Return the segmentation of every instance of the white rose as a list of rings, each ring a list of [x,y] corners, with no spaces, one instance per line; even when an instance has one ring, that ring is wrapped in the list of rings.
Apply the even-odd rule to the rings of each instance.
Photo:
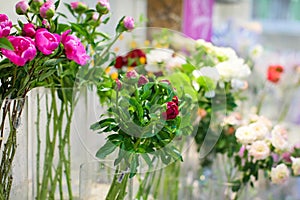
[[[279,135],[286,139],[288,138],[288,134],[287,130],[283,127],[279,125],[276,125],[273,129],[271,133],[273,134],[271,135],[275,134]]]
[[[281,184],[287,181],[289,177],[289,172],[288,167],[284,164],[282,163],[277,166],[272,168],[271,171],[271,175],[270,173],[271,179],[271,181],[276,184]]]
[[[268,145],[265,141],[256,141],[250,146],[249,153],[250,155],[254,157],[255,160],[262,160],[267,158],[270,154],[270,149]]]
[[[227,58],[227,60],[237,59],[238,57],[236,53],[232,48],[228,47],[215,47],[214,50],[215,54],[219,57],[223,58],[223,57]]]
[[[300,158],[297,158],[291,157],[292,163],[292,169],[295,176],[300,175]]]
[[[265,138],[268,134],[269,133],[268,129],[265,125],[264,123],[258,122],[253,122],[255,123],[251,123],[249,126],[249,128],[251,128],[256,135],[256,139],[258,140],[262,140],[265,139]]]
[[[253,133],[252,129],[247,126],[244,126],[240,127],[236,130],[235,135],[238,141],[243,144],[245,145],[253,142],[256,140],[256,137],[255,133]]]
[[[235,59],[233,59],[227,60],[223,62],[219,63],[215,66],[218,71],[220,75],[223,80],[228,81],[232,79],[241,79],[245,78],[250,75],[251,72],[249,66],[245,64],[243,59],[239,58]]]
[[[274,147],[278,150],[281,151],[287,150],[289,147],[289,145],[287,139],[286,139],[281,135],[275,132],[276,133],[272,132],[271,142]]]
[[[254,114],[252,115],[251,115],[249,119],[251,123],[252,122],[260,122],[264,124],[265,124],[266,128],[267,127],[270,131],[272,127],[272,122],[267,118],[265,116],[261,116]]]

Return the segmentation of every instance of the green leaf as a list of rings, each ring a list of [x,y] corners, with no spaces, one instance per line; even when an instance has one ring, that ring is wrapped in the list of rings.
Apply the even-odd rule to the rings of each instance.
[[[108,155],[110,154],[118,147],[110,141],[108,141],[103,145],[105,146],[103,146],[97,151],[96,156],[96,157],[100,159],[103,159]]]
[[[216,85],[214,81],[210,78],[206,76],[201,76],[197,79],[197,83],[202,87],[206,90],[204,91],[211,91],[215,89],[216,87]]]
[[[60,0],[57,0],[55,3],[55,9],[56,11],[60,3]]]
[[[90,129],[94,130],[98,130],[108,126],[112,123],[115,123],[115,119],[111,118],[105,118],[107,119],[100,120],[100,121],[95,123],[90,126]]]
[[[187,64],[183,64],[182,67],[183,71],[186,73],[191,73],[197,68],[195,66],[189,63],[185,63]]]
[[[14,51],[14,48],[11,43],[7,38],[0,38],[0,48],[6,49]]]
[[[50,59],[45,61],[43,65],[43,66],[48,67],[56,66],[57,64],[66,59],[62,58],[56,58],[54,59]]]

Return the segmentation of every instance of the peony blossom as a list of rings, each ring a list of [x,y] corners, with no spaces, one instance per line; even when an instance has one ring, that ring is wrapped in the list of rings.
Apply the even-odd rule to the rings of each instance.
[[[67,58],[74,61],[80,65],[85,65],[87,62],[89,58],[89,57],[86,53],[85,47],[83,45],[80,40],[80,39],[75,36],[71,35],[67,35],[70,33],[70,30],[68,30],[62,34],[62,43],[64,46],[65,51]]]
[[[15,7],[16,9],[16,13],[20,15],[23,15],[27,13],[30,7],[27,1],[25,0],[21,0],[23,1],[19,1],[16,5]]]
[[[28,60],[29,61],[30,61],[34,59],[36,55],[36,48],[34,42],[31,38],[20,36],[9,36],[8,39],[12,44],[14,48],[14,51],[5,49],[1,49],[3,55],[5,56],[12,62],[16,65],[19,66],[24,66]]]
[[[262,160],[267,158],[270,154],[270,149],[268,145],[265,141],[256,141],[250,146],[249,153],[255,160]]]
[[[251,128],[253,132],[256,136],[256,139],[259,140],[265,139],[265,138],[269,132],[267,127],[266,127],[264,123],[258,122],[253,122],[255,123],[251,123],[249,126],[250,130]]]
[[[166,112],[163,112],[162,115],[165,120],[175,119],[178,115],[179,114],[178,105],[177,107],[176,103],[172,102],[167,102],[167,108]]]
[[[124,26],[126,29],[126,30],[130,31],[134,29],[134,19],[132,17],[128,16],[126,16],[123,20]]]
[[[35,35],[36,44],[37,48],[45,55],[49,55],[59,46],[60,40],[61,39],[59,35],[50,33],[47,29],[43,28],[36,30],[36,37]]]
[[[8,20],[8,19],[7,15],[3,14],[0,14],[0,38],[5,37],[7,37],[10,33],[11,27],[12,29],[12,22]]]
[[[52,1],[48,1],[44,3],[40,8],[40,14],[42,18],[45,18],[49,19],[53,17],[55,13],[55,6],[53,2]]]
[[[129,79],[133,79],[137,78],[138,75],[136,71],[134,70],[130,70],[132,71],[128,71],[126,74],[126,77]]]
[[[246,145],[255,141],[256,139],[256,135],[254,131],[250,128],[247,126],[241,126],[243,127],[239,127],[236,131],[235,135],[238,141],[243,144]]]
[[[34,37],[36,33],[35,26],[31,23],[28,23],[24,24],[24,26],[22,30],[22,34],[25,36],[31,37],[32,38]]]
[[[98,0],[97,4],[96,5],[96,9],[99,13],[100,15],[107,14],[110,10],[110,5],[108,1],[109,0]]]
[[[291,157],[292,162],[292,166],[293,174],[297,176],[300,175],[300,158],[297,158]]]
[[[284,164],[283,163],[278,165],[277,166],[272,168],[271,171],[271,175],[270,173],[271,179],[271,181],[276,184],[281,184],[287,181],[289,177],[290,171],[289,173],[288,167]]]
[[[138,87],[142,87],[140,86],[144,85],[150,81],[143,75],[142,74],[139,78],[138,83]]]
[[[81,2],[71,2],[70,4],[72,9],[77,13],[82,13],[88,9],[87,5],[85,3]]]
[[[275,148],[276,149],[280,151],[283,151],[288,149],[289,145],[287,139],[285,138],[281,135],[276,132],[272,132],[271,142],[272,144]]]

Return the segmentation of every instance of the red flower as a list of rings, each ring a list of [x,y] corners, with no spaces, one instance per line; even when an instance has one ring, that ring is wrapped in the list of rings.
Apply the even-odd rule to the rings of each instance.
[[[125,65],[124,60],[125,59],[121,56],[119,56],[116,58],[115,65],[114,64],[115,68],[120,69]]]
[[[125,60],[127,66],[131,66],[134,67],[139,65],[146,64],[146,56],[144,52],[140,49],[135,49],[131,51],[126,55],[124,60]]]
[[[272,82],[275,83],[277,83],[280,79],[282,72],[283,74],[284,68],[280,65],[270,65],[268,68],[267,75],[267,79]]]
[[[175,119],[178,115],[179,114],[178,105],[177,107],[176,103],[172,102],[167,102],[167,108],[166,112],[163,112],[162,115],[165,120]]]

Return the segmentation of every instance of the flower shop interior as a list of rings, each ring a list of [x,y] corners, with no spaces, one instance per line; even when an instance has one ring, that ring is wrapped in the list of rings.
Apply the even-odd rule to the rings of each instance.
[[[0,170],[0,200],[64,200],[251,200],[300,200],[300,194],[300,34],[300,0],[78,0],[1,0],[0,7]]]

